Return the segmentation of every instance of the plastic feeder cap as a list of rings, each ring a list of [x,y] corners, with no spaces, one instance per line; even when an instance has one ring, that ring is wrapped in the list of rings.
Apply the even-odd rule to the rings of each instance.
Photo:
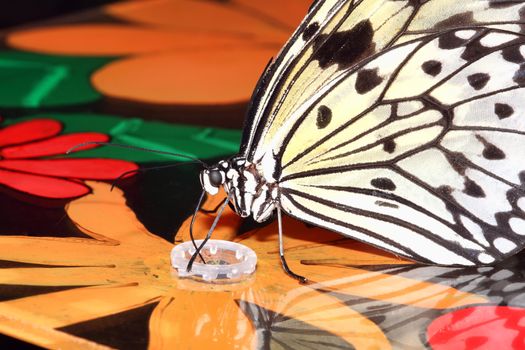
[[[192,241],[182,243],[174,247],[171,252],[171,261],[172,265],[177,271],[179,277],[184,278],[192,278],[206,282],[212,283],[216,282],[221,283],[235,282],[240,281],[250,276],[255,270],[257,262],[257,257],[254,251],[248,247],[241,244],[223,240],[209,240],[202,249],[200,253],[206,263],[203,263],[199,256],[193,264],[191,271],[187,272],[187,266],[196,249]],[[203,240],[195,240],[197,248],[201,244]]]

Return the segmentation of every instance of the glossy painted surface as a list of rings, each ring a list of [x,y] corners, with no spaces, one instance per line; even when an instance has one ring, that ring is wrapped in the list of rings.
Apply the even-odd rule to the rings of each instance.
[[[285,221],[287,255],[291,267],[310,278],[312,282],[303,286],[283,274],[278,260],[275,223],[238,235],[240,220],[232,211],[226,213],[213,237],[235,240],[256,250],[259,261],[256,273],[251,280],[239,284],[213,285],[179,279],[170,267],[169,252],[174,244],[149,232],[125,203],[125,198],[121,190],[109,191],[109,184],[88,182],[94,193],[71,202],[66,208],[67,216],[85,236],[59,238],[2,236],[0,250],[3,260],[17,262],[18,266],[4,267],[0,272],[0,279],[9,285],[62,288],[56,291],[3,301],[0,306],[3,315],[12,315],[18,322],[0,323],[3,332],[28,339],[38,339],[33,330],[12,331],[13,323],[22,322],[47,328],[46,344],[56,346],[61,340],[74,343],[80,340],[72,335],[85,337],[95,342],[115,346],[131,341],[122,334],[121,339],[104,338],[104,332],[89,334],[91,322],[146,308],[150,311],[143,316],[145,338],[133,340],[153,348],[203,348],[212,344],[217,348],[257,348],[263,346],[290,348],[303,348],[325,346],[365,349],[408,348],[475,348],[480,344],[504,343],[520,348],[523,341],[523,291],[520,256],[500,267],[454,268],[414,265],[338,235],[291,220]],[[201,214],[196,231],[203,233],[213,217],[208,214]],[[177,241],[188,239],[188,220],[178,232]],[[216,201],[209,201],[205,207],[212,207]],[[64,332],[57,336],[55,330]]]
[[[464,349],[525,348],[525,308],[524,253],[496,266],[461,268],[417,265],[333,233],[287,218],[284,223],[286,254],[290,267],[312,281],[304,286],[284,275],[278,257],[276,222],[261,226],[242,220],[227,208],[213,237],[240,242],[256,251],[259,262],[254,277],[240,284],[212,285],[179,279],[170,266],[169,253],[174,245],[189,239],[190,217],[199,195],[198,165],[182,163],[180,158],[101,146],[63,156],[63,152],[79,142],[96,139],[194,156],[210,162],[237,152],[243,110],[253,85],[270,56],[275,53],[306,11],[310,1],[295,0],[286,2],[255,0],[229,2],[156,0],[123,2],[95,10],[98,22],[80,15],[72,24],[48,25],[9,31],[0,58],[0,111],[3,116],[0,130],[0,332],[41,346],[54,348],[215,349]],[[215,215],[200,212],[194,229],[199,238],[206,233]],[[138,167],[142,170],[118,182],[111,192],[112,179]],[[223,198],[223,193],[207,200],[204,208],[211,209]],[[235,130],[216,128],[209,125],[235,125]],[[169,123],[148,120],[161,118]]]

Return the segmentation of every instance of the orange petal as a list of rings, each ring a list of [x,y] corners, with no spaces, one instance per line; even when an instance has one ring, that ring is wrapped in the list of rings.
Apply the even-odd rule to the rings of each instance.
[[[134,54],[174,50],[206,49],[210,50],[214,48],[228,46],[238,46],[246,43],[245,39],[230,35],[214,33],[210,34],[196,32],[176,31],[166,31],[158,29],[111,24],[88,24],[86,25],[73,25],[34,29],[14,32],[8,36],[7,41],[10,46],[25,50],[56,54],[79,55],[92,55],[96,56]]]
[[[279,0],[264,0],[260,1],[248,0],[233,0],[232,3],[242,8],[244,12],[248,12],[253,14],[257,14],[260,17],[265,17],[273,20],[274,23],[279,23],[292,29],[296,28],[307,13],[309,8],[312,4],[312,0],[289,0],[285,1]]]
[[[126,2],[108,6],[104,10],[113,16],[133,22],[137,22],[151,26],[195,32],[207,32],[215,34],[228,33],[248,37],[255,37],[267,40],[274,40],[279,43],[283,43],[295,27],[283,25],[268,17],[251,11],[246,11],[245,7],[238,4],[227,2],[198,1],[180,0],[176,1],[168,0],[152,0],[150,1]],[[283,12],[283,16],[301,17],[305,14],[289,13]],[[291,7],[280,2],[278,7],[279,11],[283,11],[283,5],[287,10]],[[259,6],[266,6],[266,0],[249,0],[257,2]]]
[[[254,349],[256,334],[250,321],[236,303],[232,293],[210,292],[200,292],[177,290],[173,298],[163,298],[152,314],[149,322],[150,334],[150,349],[215,349],[219,350],[234,349]]]
[[[59,267],[51,268],[47,267],[15,268],[0,268],[0,278],[2,284],[11,285],[49,286],[87,286],[113,284],[116,278],[121,277],[119,272],[112,266],[108,264],[110,266],[102,267]]]
[[[92,82],[96,89],[109,96],[122,99],[153,103],[193,105],[204,104],[230,104],[243,102],[248,100],[259,76],[270,58],[277,52],[273,49],[240,48],[232,50],[211,50],[153,55],[139,57],[121,60],[106,66],[93,75]]]
[[[3,260],[27,263],[50,265],[75,266],[107,266],[113,264],[115,261],[109,261],[107,257],[115,255],[118,251],[114,248],[116,244],[112,242],[103,242],[98,240],[81,238],[34,237],[22,236],[0,236],[0,255]]]
[[[47,349],[73,349],[77,348],[95,350],[106,350],[110,349],[109,347],[75,336],[47,327],[30,323],[11,316],[4,315],[0,315],[0,333],[35,344]]]
[[[125,311],[151,303],[162,294],[157,288],[142,287],[135,284],[127,284],[125,285],[117,285],[97,287],[76,288],[58,292],[42,294],[25,298],[16,299],[0,303],[0,315],[14,316],[18,319],[35,324],[56,328],[65,326]]]
[[[70,218],[82,231],[91,236],[105,241],[110,240],[126,246],[134,245],[136,249],[133,253],[135,257],[140,253],[144,252],[148,255],[152,255],[159,252],[169,256],[169,250],[173,246],[163,239],[147,231],[141,223],[137,220],[135,213],[125,205],[125,199],[122,191],[117,188],[110,190],[111,186],[109,184],[91,181],[86,182],[92,189],[93,193],[90,195],[78,200],[72,201],[66,208],[67,213]]]

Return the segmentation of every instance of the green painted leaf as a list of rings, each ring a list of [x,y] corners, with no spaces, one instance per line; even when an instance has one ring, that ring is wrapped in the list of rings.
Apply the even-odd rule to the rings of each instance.
[[[48,55],[29,53],[17,51],[0,51],[0,81],[4,82],[0,87],[0,107],[9,108],[27,108],[50,107],[90,103],[99,99],[101,95],[91,87],[89,80],[91,73],[111,60],[107,57],[81,57]]]
[[[174,152],[192,156],[202,159],[208,159],[232,155],[238,152],[241,135],[240,130],[235,130],[195,126],[171,124],[162,122],[146,121],[137,118],[133,119],[107,115],[93,114],[73,114],[54,113],[50,114],[40,114],[14,119],[5,119],[4,125],[12,124],[20,121],[42,117],[55,119],[62,122],[64,126],[63,133],[82,132],[88,131],[101,132],[111,136],[112,142],[163,151]],[[160,162],[186,159],[171,156],[113,147],[105,146],[90,150],[75,152],[69,157],[102,157],[122,159],[137,162]]]

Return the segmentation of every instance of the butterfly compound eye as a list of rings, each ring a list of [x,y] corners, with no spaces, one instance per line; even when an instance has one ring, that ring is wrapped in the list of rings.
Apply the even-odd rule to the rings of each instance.
[[[223,178],[221,172],[218,170],[210,170],[209,175],[209,180],[211,185],[215,187],[217,187],[221,186],[223,182],[222,179]]]

